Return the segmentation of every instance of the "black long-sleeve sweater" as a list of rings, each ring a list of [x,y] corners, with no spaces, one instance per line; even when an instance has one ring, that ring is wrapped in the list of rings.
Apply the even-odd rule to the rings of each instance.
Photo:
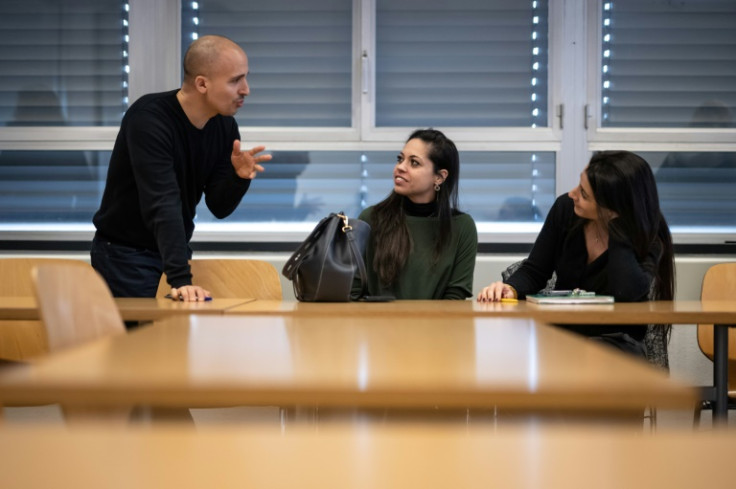
[[[125,114],[111,156],[105,189],[100,207],[93,219],[99,235],[121,244],[160,252],[164,269],[172,288],[191,284],[191,274],[188,263],[188,245],[193,233],[196,208],[204,193],[207,207],[218,218],[224,218],[234,211],[250,185],[250,180],[238,178],[230,159],[234,139],[241,139],[235,118],[218,115],[210,119],[202,129],[198,129],[190,123],[176,97],[177,90],[145,95],[135,102]]]

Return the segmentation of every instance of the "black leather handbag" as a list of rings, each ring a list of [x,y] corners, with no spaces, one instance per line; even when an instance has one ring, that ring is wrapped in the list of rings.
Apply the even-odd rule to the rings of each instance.
[[[365,295],[367,287],[367,278],[363,254],[370,235],[370,226],[364,221],[352,219],[341,213],[332,213],[327,217],[323,218],[306,239],[293,254],[283,267],[282,274],[292,281],[295,296],[299,301],[312,302],[344,302],[361,299]],[[356,277],[360,280],[361,286],[360,292],[353,292],[353,284]]]

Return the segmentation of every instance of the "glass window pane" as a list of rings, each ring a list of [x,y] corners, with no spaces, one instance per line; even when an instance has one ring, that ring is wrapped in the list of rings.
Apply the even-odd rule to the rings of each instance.
[[[25,0],[0,2],[0,124],[11,126],[117,126],[127,105],[127,14],[122,0]]]
[[[655,172],[662,210],[670,226],[736,226],[736,152],[642,152],[638,153],[649,162]]]
[[[489,0],[377,0],[376,41],[376,126],[507,126],[538,127],[547,126],[547,1]]]
[[[461,177],[459,195],[462,209],[470,213],[476,221],[527,222],[543,222],[556,197],[555,190],[555,180],[556,162],[554,152],[461,152]]]
[[[352,71],[352,2],[343,0],[240,0],[227,2],[203,0],[196,2],[182,2],[182,55],[194,38],[209,34],[224,35],[241,45],[248,55],[250,73],[248,77],[251,93],[244,108],[237,113],[236,119],[240,125],[261,126],[348,127],[352,125],[351,89]]]
[[[733,112],[736,107],[736,3],[732,0],[680,0],[676,2],[657,0],[617,0],[603,2],[602,55],[602,127],[734,127]]]
[[[34,223],[91,223],[93,214],[98,209],[106,176],[110,152],[84,151],[13,151],[5,150],[0,153],[0,223],[15,223],[19,222]]]
[[[362,209],[385,198],[393,188],[392,178],[397,152],[387,151],[307,151],[274,152],[266,171],[255,180],[237,210],[227,219],[246,222],[291,221],[316,221],[331,212],[342,211],[356,217]],[[459,193],[461,210],[470,213],[476,221],[501,221],[542,222],[555,199],[555,156],[553,152],[461,152],[460,189]],[[198,222],[216,222],[202,203],[198,209]]]

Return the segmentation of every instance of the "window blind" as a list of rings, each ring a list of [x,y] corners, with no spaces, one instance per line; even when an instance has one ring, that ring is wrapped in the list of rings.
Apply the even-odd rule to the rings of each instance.
[[[538,127],[547,126],[547,1],[490,0],[377,0],[376,25],[376,125],[417,127],[434,126],[507,126]]]
[[[105,181],[110,152],[84,151],[15,151],[3,150],[0,154],[0,224],[17,223],[91,223],[93,214],[98,209]]]
[[[655,173],[662,210],[670,226],[721,226],[732,227],[736,226],[736,200],[733,195],[736,184],[736,152],[714,152],[644,152],[639,154],[650,163]]]
[[[237,123],[246,126],[350,127],[352,114],[352,2],[341,0],[244,0],[225,2],[205,0],[196,2],[184,1],[182,5],[182,54],[195,37],[211,34],[226,36],[241,45],[248,55],[250,73],[248,79],[252,91],[245,104],[236,116]]]
[[[124,2],[119,0],[84,1],[80,0],[26,0],[0,2],[0,124],[11,126],[117,126],[127,105],[127,41],[127,14]]]
[[[734,127],[733,112],[736,107],[736,3],[732,0],[680,0],[676,2],[661,0],[604,0],[602,12],[602,127]]]

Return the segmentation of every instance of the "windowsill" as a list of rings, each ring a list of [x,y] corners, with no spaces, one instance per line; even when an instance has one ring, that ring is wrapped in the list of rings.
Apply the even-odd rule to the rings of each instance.
[[[315,221],[310,222],[276,223],[245,223],[241,222],[199,223],[192,239],[193,243],[257,243],[261,246],[268,243],[297,243],[303,241],[316,225]],[[91,241],[95,230],[91,223],[43,224],[17,223],[19,224],[0,224],[0,241],[51,242],[78,242]],[[541,227],[541,223],[517,222],[506,222],[500,223],[482,222],[477,224],[479,243],[506,244],[533,243]],[[736,226],[727,227],[689,226],[672,226],[674,244],[693,245],[721,245],[733,243],[736,236]]]

